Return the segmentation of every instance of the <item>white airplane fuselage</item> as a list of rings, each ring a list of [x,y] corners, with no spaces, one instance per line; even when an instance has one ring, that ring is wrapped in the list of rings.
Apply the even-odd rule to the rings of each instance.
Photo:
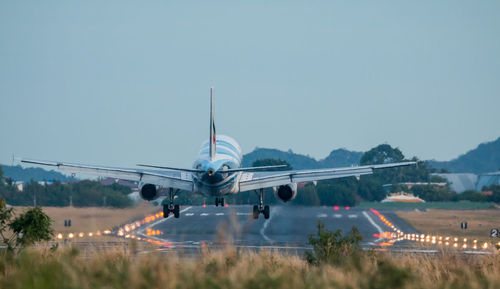
[[[194,192],[209,196],[221,196],[229,194],[235,194],[240,191],[237,185],[238,181],[241,176],[242,172],[224,172],[227,170],[240,168],[242,159],[242,154],[241,149],[237,142],[232,138],[224,135],[217,135],[215,138],[215,154],[210,158],[210,141],[204,142],[198,156],[193,165],[193,169],[198,170],[202,170],[203,172],[192,173],[192,177],[194,182]]]

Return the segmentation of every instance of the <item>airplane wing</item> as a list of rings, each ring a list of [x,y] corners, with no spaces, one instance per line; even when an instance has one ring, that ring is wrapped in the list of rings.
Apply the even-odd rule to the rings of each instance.
[[[396,167],[407,166],[416,164],[416,162],[401,162],[399,163],[395,163],[349,167],[325,169],[303,170],[275,172],[259,173],[243,173],[239,183],[240,192],[272,187],[294,183],[307,182],[353,176],[358,177],[362,175],[372,174],[374,169],[391,168]]]
[[[77,173],[120,179],[146,183],[177,189],[188,191],[193,191],[193,181],[190,174],[186,172],[173,170],[169,171],[160,172],[137,169],[131,169],[108,167],[77,164],[48,161],[44,161],[25,159],[21,159],[21,162],[26,163],[57,167],[59,170],[70,173]]]

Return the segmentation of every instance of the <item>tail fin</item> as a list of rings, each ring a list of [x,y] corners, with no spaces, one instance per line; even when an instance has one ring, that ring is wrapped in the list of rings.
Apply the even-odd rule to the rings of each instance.
[[[209,150],[209,156],[212,161],[215,158],[216,150],[216,133],[214,121],[214,87],[210,88],[210,129]]]

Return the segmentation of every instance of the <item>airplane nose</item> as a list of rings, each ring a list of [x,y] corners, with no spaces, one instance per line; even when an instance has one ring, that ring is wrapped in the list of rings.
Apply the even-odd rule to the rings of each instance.
[[[208,170],[208,174],[209,176],[213,176],[215,172],[216,171],[212,168],[209,168]]]

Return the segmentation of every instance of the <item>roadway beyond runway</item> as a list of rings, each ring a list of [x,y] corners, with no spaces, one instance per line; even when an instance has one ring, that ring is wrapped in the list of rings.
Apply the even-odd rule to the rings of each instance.
[[[139,235],[145,235],[148,229],[160,233],[151,238],[178,247],[198,247],[202,244],[223,244],[231,241],[237,247],[260,248],[289,248],[304,249],[308,247],[308,235],[316,233],[318,220],[324,222],[326,230],[335,230],[340,229],[345,233],[349,232],[354,225],[363,237],[362,245],[366,247],[379,245],[384,240],[377,235],[391,230],[377,215],[368,209],[337,207],[272,206],[270,219],[265,220],[262,214],[256,221],[252,217],[252,206],[248,205],[234,206],[229,207],[201,206],[187,206],[181,208],[181,215],[179,219],[171,217],[157,221],[137,231]],[[417,233],[414,228],[409,225],[395,215],[388,212],[391,222],[406,233]]]

